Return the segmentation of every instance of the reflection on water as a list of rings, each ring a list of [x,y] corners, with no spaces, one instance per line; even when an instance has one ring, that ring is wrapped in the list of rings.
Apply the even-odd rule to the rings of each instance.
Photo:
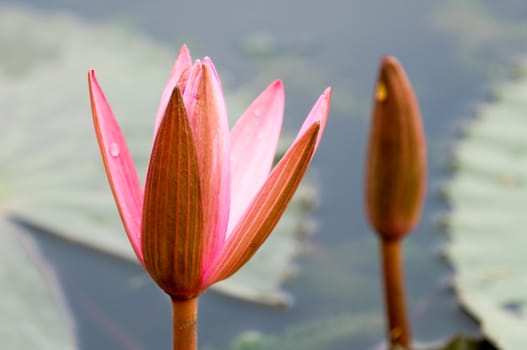
[[[237,301],[211,293],[204,294],[200,303],[200,343],[202,349],[227,349],[233,338],[245,331],[258,330],[266,334],[282,334],[287,327],[344,313],[372,316],[382,314],[382,304],[376,242],[363,217],[362,200],[363,157],[368,125],[367,117],[378,60],[384,52],[397,56],[403,64],[413,82],[420,100],[429,144],[430,164],[430,186],[423,219],[417,230],[409,238],[405,247],[406,279],[414,335],[421,341],[433,341],[451,336],[459,330],[476,333],[475,323],[459,309],[449,283],[452,272],[437,252],[444,240],[434,222],[436,214],[447,209],[436,189],[447,173],[448,144],[455,137],[454,128],[459,118],[467,114],[475,100],[480,99],[491,75],[468,67],[458,54],[459,44],[437,26],[439,9],[446,12],[447,1],[409,1],[404,4],[376,0],[311,2],[270,0],[257,2],[225,1],[206,4],[196,2],[150,1],[77,1],[22,1],[47,11],[69,10],[88,20],[118,21],[176,48],[183,42],[190,42],[197,55],[210,54],[220,68],[229,84],[236,86],[252,79],[267,67],[285,59],[292,60],[297,67],[294,73],[284,77],[287,97],[287,126],[298,125],[317,94],[328,84],[335,86],[334,107],[320,150],[315,159],[311,175],[319,185],[321,195],[320,206],[316,214],[319,230],[313,241],[312,253],[300,261],[300,275],[285,286],[295,297],[295,306],[289,310],[273,309]],[[161,349],[170,347],[170,313],[168,301],[140,268],[69,244],[38,233],[44,252],[57,268],[78,323],[79,335],[83,349]],[[345,348],[370,348],[382,339],[384,330],[380,326],[347,340]],[[247,42],[256,33],[266,38],[259,55],[248,54]],[[491,55],[493,66],[502,64],[509,51]],[[263,76],[263,80],[270,82],[278,76]],[[513,6],[519,6],[517,1],[505,1]]]

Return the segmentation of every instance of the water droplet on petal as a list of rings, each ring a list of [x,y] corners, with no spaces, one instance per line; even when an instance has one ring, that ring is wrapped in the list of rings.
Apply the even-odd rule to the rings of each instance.
[[[376,96],[377,101],[382,102],[386,100],[387,98],[387,90],[386,86],[384,82],[380,81],[377,85],[375,93],[375,98]]]
[[[260,109],[257,108],[256,110],[255,108],[253,112],[256,117],[259,117],[261,114],[262,113]]]
[[[118,157],[120,154],[120,148],[118,144],[114,142],[112,142],[109,146],[109,152],[112,157]]]
[[[258,141],[262,141],[264,138],[263,133],[259,132],[257,135],[257,139]]]

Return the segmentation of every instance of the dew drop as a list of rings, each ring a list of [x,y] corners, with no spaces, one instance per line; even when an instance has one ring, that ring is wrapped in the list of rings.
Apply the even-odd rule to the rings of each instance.
[[[257,140],[260,141],[262,141],[264,138],[263,134],[264,133],[258,132],[257,136]]]
[[[380,81],[377,85],[376,89],[375,94],[377,101],[382,102],[384,102],[387,98],[387,90],[386,86],[384,82]]]
[[[120,148],[118,144],[114,142],[112,142],[109,146],[109,152],[112,157],[118,157],[120,154]]]
[[[256,110],[255,108],[253,112],[256,117],[259,117],[261,114],[262,113],[260,109],[257,108]]]

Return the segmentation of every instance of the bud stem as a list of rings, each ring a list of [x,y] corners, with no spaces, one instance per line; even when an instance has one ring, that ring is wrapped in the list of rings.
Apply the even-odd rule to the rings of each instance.
[[[404,284],[404,280],[401,255],[402,249],[401,239],[395,239],[389,240],[385,239],[381,239],[381,248],[383,268],[386,311],[388,319],[388,335],[392,346],[399,345],[408,348],[411,342],[410,329],[408,323],[405,303]]]
[[[198,298],[196,297],[189,299],[181,299],[171,298],[173,315],[173,350],[197,350],[197,318]]]

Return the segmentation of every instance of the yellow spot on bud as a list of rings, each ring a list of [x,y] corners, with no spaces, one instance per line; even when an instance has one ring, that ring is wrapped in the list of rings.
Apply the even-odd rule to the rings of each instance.
[[[386,100],[387,98],[387,90],[386,86],[384,82],[380,81],[377,85],[375,94],[376,98],[377,101],[382,102]]]

